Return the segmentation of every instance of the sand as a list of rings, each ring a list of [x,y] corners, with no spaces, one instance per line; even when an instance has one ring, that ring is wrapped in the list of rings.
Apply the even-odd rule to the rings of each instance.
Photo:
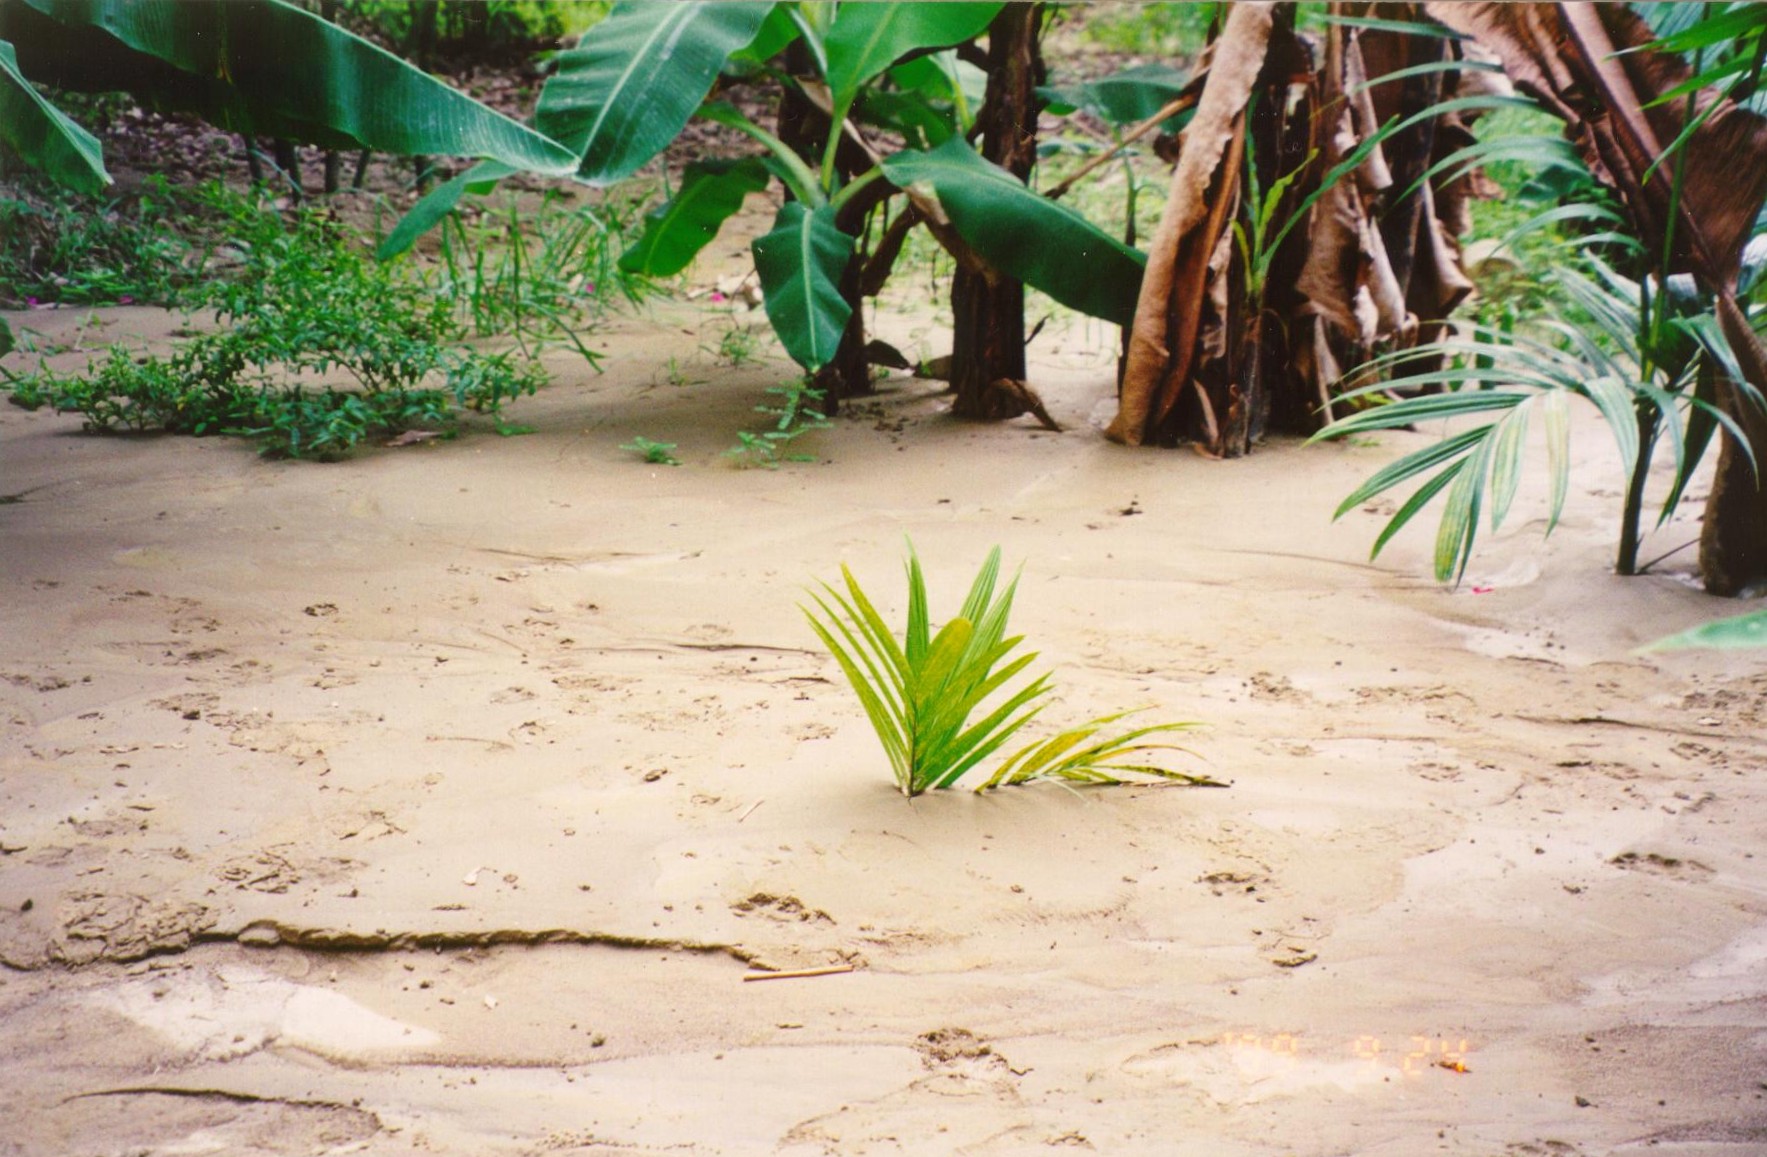
[[[1355,483],[1427,434],[1316,449],[1278,440],[1237,464],[1106,444],[1111,368],[1089,331],[1037,346],[1033,379],[1068,432],[954,422],[933,384],[900,376],[806,444],[817,461],[743,471],[721,456],[783,365],[715,365],[704,316],[675,305],[613,326],[602,376],[559,358],[556,385],[511,414],[535,432],[379,449],[334,466],[265,461],[236,441],[83,436],[77,418],[0,407],[0,1154],[1010,1154],[1058,1151],[1209,1156],[1767,1154],[1767,830],[1762,656],[1635,653],[1652,638],[1734,609],[1696,591],[1690,549],[1638,580],[1608,574],[1621,482],[1599,427],[1580,425],[1571,507],[1550,540],[1534,493],[1453,590],[1428,579],[1429,527],[1366,560],[1382,507],[1330,518]],[[1015,621],[1057,675],[1060,720],[1146,705],[1152,717],[1203,721],[1189,764],[1232,785],[898,795],[860,708],[800,617],[804,587],[849,564],[893,616],[902,613],[904,536],[925,559],[937,617],[950,614],[989,545],[1024,567]],[[152,310],[102,310],[103,338],[170,327]],[[648,465],[618,447],[636,435],[679,443],[680,468]],[[1695,537],[1698,501],[1647,546],[1647,557]],[[755,983],[752,971],[846,965],[851,971]],[[48,332],[87,313],[11,315]]]

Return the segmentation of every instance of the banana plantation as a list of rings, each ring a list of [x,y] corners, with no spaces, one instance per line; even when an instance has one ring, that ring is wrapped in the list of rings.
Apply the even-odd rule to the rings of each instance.
[[[1767,5],[1752,3],[1097,3],[839,0],[0,0],[0,655],[0,1022],[11,1153],[868,1153],[1521,1154],[1742,1156],[1766,1145],[1762,889],[1767,534]]]

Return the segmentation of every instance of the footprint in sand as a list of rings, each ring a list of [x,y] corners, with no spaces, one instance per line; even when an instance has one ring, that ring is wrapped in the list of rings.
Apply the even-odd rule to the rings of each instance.
[[[1713,869],[1696,861],[1653,853],[1626,852],[1615,857],[1608,863],[1623,870],[1646,873],[1685,882],[1702,881],[1713,874]]]
[[[825,911],[810,908],[795,896],[777,896],[763,892],[758,892],[745,899],[730,905],[731,910],[739,917],[757,916],[781,922],[812,923],[836,923]]]

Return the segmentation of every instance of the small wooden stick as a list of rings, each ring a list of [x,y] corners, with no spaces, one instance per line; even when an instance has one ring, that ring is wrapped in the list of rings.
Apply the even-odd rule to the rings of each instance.
[[[1078,170],[1045,194],[1046,199],[1057,200],[1068,192],[1077,182],[1113,159],[1131,144],[1138,140],[1164,121],[1196,103],[1199,98],[1194,94],[1184,94],[1171,101],[1152,116],[1131,129],[1110,149],[1093,157]]]
[[[843,964],[810,968],[770,971],[754,971],[746,973],[743,977],[744,982],[781,979],[804,978],[855,972],[854,966],[850,964]]]
[[[764,801],[764,799],[756,801],[752,804],[738,817],[737,822],[740,823],[746,820]]]

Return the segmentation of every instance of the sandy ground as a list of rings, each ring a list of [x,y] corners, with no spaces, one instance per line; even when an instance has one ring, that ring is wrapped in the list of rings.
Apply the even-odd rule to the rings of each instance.
[[[1316,450],[1282,443],[1235,465],[1103,443],[1111,371],[1099,356],[1043,348],[1035,379],[1068,433],[954,423],[930,384],[900,378],[810,444],[820,460],[775,471],[735,469],[720,455],[781,366],[714,367],[691,314],[667,311],[611,332],[604,376],[573,370],[514,414],[536,432],[374,451],[336,467],[268,462],[230,441],[86,437],[72,416],[0,411],[0,1154],[1018,1154],[1049,1150],[1207,1157],[1767,1153],[1767,873],[1761,657],[1634,654],[1641,642],[1725,611],[1674,571],[1626,582],[1607,575],[1620,483],[1597,428],[1580,428],[1578,480],[1564,525],[1543,543],[1537,509],[1490,542],[1457,592],[1428,581],[1423,528],[1369,565],[1375,513],[1329,521],[1338,497],[1421,435]],[[1196,750],[1230,789],[1029,789],[902,798],[860,710],[796,610],[806,584],[849,564],[896,615],[904,534],[926,560],[937,614],[949,614],[990,543],[1024,566],[1016,622],[1056,670],[1066,719],[1137,705],[1208,724]],[[637,434],[680,443],[683,467],[647,466],[617,447]],[[853,972],[747,984],[750,971],[845,963]],[[147,311],[99,311],[113,333],[166,326]],[[1662,550],[1694,536],[1685,518],[1657,536]]]

